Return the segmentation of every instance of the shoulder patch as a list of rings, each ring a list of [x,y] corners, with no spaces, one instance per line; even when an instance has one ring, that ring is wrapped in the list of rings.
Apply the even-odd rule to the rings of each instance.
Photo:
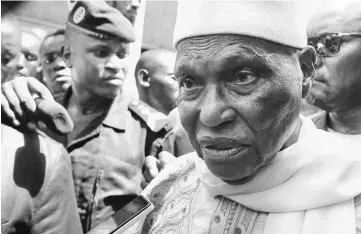
[[[158,111],[142,101],[137,99],[135,99],[130,102],[128,108],[142,119],[153,132],[158,132],[162,129],[165,128],[167,132],[168,131],[172,128],[172,125],[170,120],[169,117]]]

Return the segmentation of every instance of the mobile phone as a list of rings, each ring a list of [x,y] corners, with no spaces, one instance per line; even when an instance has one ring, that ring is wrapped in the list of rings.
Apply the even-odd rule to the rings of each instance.
[[[133,225],[138,221],[146,216],[153,211],[154,207],[152,203],[147,199],[144,196],[140,195],[124,206],[113,215],[109,218],[98,225],[88,232],[88,234],[95,233],[101,233],[118,234],[122,233]]]

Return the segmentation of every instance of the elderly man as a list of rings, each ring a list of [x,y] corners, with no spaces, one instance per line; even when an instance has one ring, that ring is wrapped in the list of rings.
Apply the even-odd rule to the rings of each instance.
[[[64,60],[62,56],[62,49],[64,45],[65,41],[65,29],[60,29],[47,35],[43,40],[40,47],[40,60],[42,68],[43,78],[45,83],[55,97],[62,94],[68,90],[71,84],[71,73],[70,68],[67,67]]]
[[[314,49],[307,44],[305,23],[301,16],[298,2],[239,1],[235,2],[179,2],[174,42],[177,53],[175,72],[180,88],[179,114],[196,152],[177,159],[157,176],[142,193],[154,203],[155,209],[144,222],[132,227],[128,233],[240,233],[263,234],[332,234],[360,232],[361,145],[317,129],[313,122],[299,115],[301,98],[306,96],[311,86],[315,56]]]
[[[72,70],[72,86],[62,97],[57,99],[67,110],[73,120],[75,128],[69,135],[63,138],[54,137],[66,145],[71,158],[78,206],[83,227],[85,232],[111,215],[135,196],[141,192],[141,186],[144,179],[142,175],[143,165],[146,179],[149,181],[166,163],[161,157],[170,153],[158,152],[162,149],[154,145],[155,139],[161,138],[171,130],[168,118],[140,101],[131,98],[125,95],[122,89],[127,72],[127,60],[129,52],[129,44],[135,40],[132,25],[122,14],[102,1],[78,1],[70,13],[68,19],[66,31],[66,42],[63,56],[67,65]],[[35,110],[35,103],[29,92],[36,93],[46,88],[34,79],[16,79],[3,85],[2,111],[6,112],[11,118],[21,115],[24,105],[30,112]],[[148,167],[150,161],[154,168]],[[6,102],[10,103],[11,110]]]
[[[359,1],[347,1],[338,4],[336,7],[322,6],[310,20],[308,26],[309,43],[315,47],[318,56],[316,60],[315,67],[316,71],[309,101],[325,111],[311,116],[317,127],[339,135],[345,138],[354,139],[361,143],[361,68],[360,64],[361,58],[361,5]]]

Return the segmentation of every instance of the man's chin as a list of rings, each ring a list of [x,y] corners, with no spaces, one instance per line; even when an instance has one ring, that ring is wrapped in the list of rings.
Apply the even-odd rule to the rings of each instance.
[[[226,168],[219,165],[215,165],[217,168],[212,167],[211,165],[207,166],[212,173],[213,174],[220,179],[227,183],[231,185],[241,185],[247,183],[253,179],[256,173],[255,173],[251,170],[247,168],[239,168],[238,172],[232,173],[230,174],[231,171],[235,171]]]
[[[225,182],[231,185],[242,185],[247,183],[251,181],[254,177],[254,175],[250,176],[248,176],[240,179],[232,180],[222,180]]]
[[[321,109],[330,112],[328,111],[332,111],[332,107],[328,104],[327,98],[323,95],[320,95],[310,94],[306,99],[308,103]]]

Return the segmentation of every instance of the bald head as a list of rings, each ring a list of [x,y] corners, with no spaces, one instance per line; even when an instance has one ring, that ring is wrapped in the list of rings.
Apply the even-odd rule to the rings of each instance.
[[[321,53],[316,59],[314,80],[311,91],[311,95],[308,96],[308,100],[313,104],[331,113],[357,113],[355,109],[361,109],[361,96],[359,95],[361,91],[361,69],[360,65],[361,55],[361,5],[359,0],[345,0],[343,1],[333,2],[322,4],[310,20],[308,26],[308,37],[318,41],[318,45],[331,56],[325,56]],[[340,36],[336,33],[347,33]]]
[[[175,107],[178,94],[178,85],[174,75],[174,68],[176,56],[176,52],[166,49],[153,49],[142,53],[135,69],[135,76],[140,99],[156,109],[167,115]]]
[[[347,0],[343,1],[340,1],[328,3],[326,2],[320,5],[313,16],[310,18],[308,26],[308,36],[311,37],[315,36],[315,31],[323,34],[323,31],[328,30],[330,26],[334,26],[333,27],[334,32],[342,32],[346,33],[353,32],[361,32],[361,5],[359,0]],[[324,25],[319,26],[320,22]],[[314,28],[317,27],[317,30]]]
[[[158,69],[167,68],[171,68],[167,70],[172,70],[172,68],[174,69],[176,54],[174,51],[165,49],[152,49],[142,53],[138,62],[136,66],[135,73],[141,69],[145,69],[150,73],[154,72]]]
[[[16,75],[17,71],[16,65],[19,58],[21,46],[21,36],[20,25],[15,15],[8,14],[3,17],[2,16],[1,35],[1,56],[2,54],[1,69],[2,74],[1,81],[2,83],[8,80],[11,80]]]

